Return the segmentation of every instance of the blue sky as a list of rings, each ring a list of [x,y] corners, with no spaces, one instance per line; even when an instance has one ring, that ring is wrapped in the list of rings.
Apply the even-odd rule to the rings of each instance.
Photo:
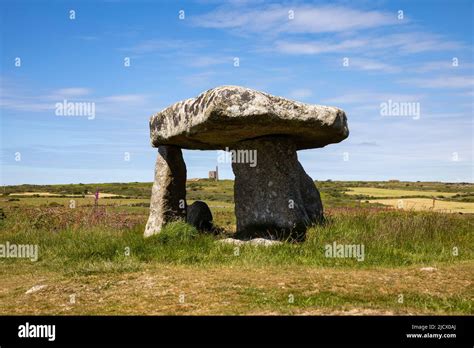
[[[1,185],[27,184],[152,181],[156,150],[149,145],[148,117],[172,103],[195,96],[205,90],[221,85],[240,85],[308,103],[336,106],[346,110],[351,136],[341,143],[298,152],[300,160],[312,179],[354,180],[473,181],[473,102],[474,92],[473,25],[473,1],[334,1],[328,2],[200,1],[2,1],[1,6],[1,91]],[[217,151],[184,151],[189,178],[204,177],[217,164]],[[67,101],[95,103],[96,117],[63,117],[55,115],[55,103]],[[381,116],[381,104],[390,100],[397,103],[416,103],[420,108],[420,117]],[[219,166],[221,177],[233,178],[230,163]],[[125,57],[130,57],[130,66],[124,66]],[[70,18],[71,10],[75,11],[75,19]],[[178,18],[182,9],[185,19]]]

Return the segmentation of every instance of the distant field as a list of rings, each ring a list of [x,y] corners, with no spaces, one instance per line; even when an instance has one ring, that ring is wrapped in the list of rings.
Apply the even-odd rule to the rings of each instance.
[[[423,198],[404,198],[402,199],[387,199],[369,200],[370,203],[378,203],[389,206],[399,209],[410,210],[430,210],[438,212],[455,213],[474,213],[474,203],[466,202],[456,202],[436,200],[433,208],[433,199]]]
[[[71,201],[76,207],[83,206],[93,206],[96,200],[92,197],[59,197],[52,195],[51,196],[31,197],[33,196],[23,197],[17,196],[11,200],[13,198],[8,198],[0,197],[0,207],[5,206],[18,206],[22,205],[41,206],[50,206],[61,205],[66,207],[70,207]],[[137,199],[133,198],[129,199],[103,199],[99,199],[100,205],[131,206],[135,204],[149,204],[149,199]]]
[[[192,227],[183,223],[170,224],[158,235],[144,240],[143,233],[148,216],[152,183],[75,184],[71,185],[25,185],[4,187],[0,200],[0,243],[35,244],[39,246],[39,259],[35,263],[25,259],[0,258],[0,307],[4,314],[64,315],[139,314],[196,315],[248,314],[253,315],[294,314],[381,315],[404,314],[413,315],[424,314],[473,315],[474,242],[473,185],[465,183],[383,182],[345,182],[321,181],[316,184],[321,193],[326,219],[325,224],[309,228],[306,241],[301,243],[286,243],[268,248],[243,246],[222,245],[215,240],[232,236],[236,229],[233,195],[233,181],[192,180],[187,182],[187,201],[190,205],[196,200],[203,200],[209,205],[220,234],[215,236],[201,234]],[[365,259],[360,262],[352,258],[333,258],[325,256],[325,246],[333,242],[364,245]],[[97,208],[91,193],[98,188],[101,193]],[[28,295],[27,290],[40,284],[44,289]],[[436,199],[434,211],[432,196],[444,195],[443,200]],[[186,302],[181,303],[179,299],[184,293]],[[399,303],[400,293],[405,297],[403,303]],[[76,303],[70,303],[70,296],[75,296]]]
[[[422,196],[431,197],[438,197],[442,196],[445,197],[450,197],[454,196],[459,193],[447,192],[428,191],[420,190],[412,190],[390,189],[379,188],[363,187],[352,187],[347,191],[345,191],[346,194],[351,195],[361,195],[373,197],[387,198],[398,197]]]
[[[48,197],[58,197],[60,196],[75,197],[78,195],[68,194],[62,195],[62,194],[47,192],[14,192],[9,194],[9,196],[15,197],[20,196],[25,196],[29,197],[33,196]],[[103,198],[117,197],[120,195],[109,193],[100,193],[98,197]],[[95,198],[95,194],[85,194],[84,197]]]
[[[470,193],[456,192],[451,192],[420,190],[389,189],[373,187],[351,187],[343,193],[358,198],[362,196],[376,199],[362,200],[371,203],[378,203],[398,209],[411,210],[423,210],[450,213],[474,213],[474,202],[455,200],[459,197],[470,197]],[[422,198],[424,197],[432,197],[430,198]],[[433,207],[433,199],[435,200]]]

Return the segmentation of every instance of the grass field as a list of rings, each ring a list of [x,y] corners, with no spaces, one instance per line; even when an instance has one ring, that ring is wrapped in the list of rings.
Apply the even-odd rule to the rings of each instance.
[[[364,197],[370,203],[377,203],[398,209],[411,210],[433,211],[451,213],[474,213],[474,203],[467,199],[459,199],[459,197],[469,198],[473,193],[415,190],[391,189],[372,187],[353,187],[345,191],[345,194],[359,198]]]
[[[230,236],[235,230],[235,217],[233,213],[233,182],[229,180],[217,182],[202,180],[188,182],[188,203],[198,199],[206,201],[212,209],[215,222],[224,232],[218,236],[203,235],[184,223],[171,224],[159,235],[144,240],[142,235],[148,214],[150,183],[146,192],[144,183],[118,184],[105,184],[101,191],[119,195],[123,198],[101,198],[98,207],[93,207],[93,199],[85,197],[62,197],[79,192],[83,185],[58,185],[54,187],[6,187],[1,198],[0,243],[35,244],[39,246],[39,258],[36,262],[18,258],[0,258],[0,273],[3,281],[0,290],[0,306],[3,314],[359,314],[473,314],[474,286],[474,215],[437,212],[393,209],[371,201],[361,201],[360,196],[345,194],[350,188],[365,188],[366,182],[318,182],[326,212],[327,223],[309,229],[306,241],[298,244],[290,243],[267,247],[221,245],[215,240]],[[409,191],[453,193],[450,203],[459,204],[455,199],[466,199],[472,192],[472,184],[409,183]],[[334,243],[364,245],[365,259],[326,257],[325,246]],[[8,194],[21,192],[51,192],[61,197],[22,197]],[[407,183],[370,183],[374,188],[401,190]],[[69,206],[71,198],[77,201],[74,208]],[[132,194],[125,198],[124,191]]]
[[[396,208],[398,209],[424,211],[430,210],[438,212],[453,213],[465,213],[474,214],[474,203],[468,202],[445,201],[441,200],[436,200],[433,204],[433,199],[423,198],[404,198],[402,199],[387,199],[369,200],[370,203],[378,203]]]
[[[361,195],[373,197],[387,198],[398,197],[417,197],[421,196],[425,197],[452,197],[459,193],[448,192],[428,191],[412,190],[390,189],[379,188],[359,187],[349,188],[350,189],[344,193],[351,195]]]
[[[52,207],[61,206],[68,207],[73,205],[76,206],[94,206],[96,200],[92,197],[58,197],[50,196],[34,197],[26,196],[28,197],[13,196],[9,202],[8,200],[0,202],[0,206],[15,206],[19,207],[24,206],[40,206],[44,207],[47,206]],[[101,205],[129,206],[137,206],[141,205],[145,207],[149,207],[149,199],[139,198],[106,198],[100,200]]]

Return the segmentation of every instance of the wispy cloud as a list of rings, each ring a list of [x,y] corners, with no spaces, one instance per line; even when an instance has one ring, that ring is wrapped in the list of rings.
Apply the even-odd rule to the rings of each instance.
[[[425,52],[452,50],[463,48],[463,44],[459,42],[450,40],[443,36],[438,34],[417,31],[415,32],[408,32],[391,34],[386,36],[382,36],[371,41],[371,43],[375,48],[388,49],[396,48],[401,54],[411,54]]]
[[[468,69],[472,68],[473,64],[469,62],[457,61],[458,65],[454,65],[452,59],[448,59],[444,60],[441,60],[425,62],[413,67],[413,72],[423,73],[435,71],[454,71]]]
[[[439,76],[441,77],[418,78],[404,79],[398,82],[406,84],[420,88],[450,88],[454,89],[471,88],[474,86],[474,76]]]
[[[114,95],[105,97],[101,99],[100,100],[104,102],[121,103],[141,103],[145,101],[146,101],[147,97],[146,95],[140,94],[127,94],[125,95]]]
[[[207,88],[211,88],[211,78],[216,74],[212,71],[205,71],[193,74],[189,74],[181,78],[182,81],[187,85],[193,87],[198,87],[203,89]]]
[[[52,93],[46,96],[44,98],[51,99],[72,98],[81,97],[92,94],[92,90],[88,88],[78,87],[71,87],[69,88],[64,88],[53,91]]]
[[[47,91],[43,91],[43,93],[36,94],[25,88],[21,89],[9,89],[4,87],[2,90],[2,98],[0,98],[0,107],[5,110],[12,110],[34,112],[41,112],[55,110],[55,104],[64,100],[83,102],[83,101],[96,103],[104,112],[110,112],[115,114],[125,107],[129,106],[144,105],[148,100],[148,96],[141,94],[133,94],[111,95],[103,97],[96,96],[92,93],[92,89],[81,87],[70,87]]]
[[[143,40],[132,46],[122,49],[126,51],[130,52],[134,54],[142,54],[159,51],[166,51],[170,49],[176,49],[182,47],[183,43],[181,41],[163,40],[154,40],[150,39],[148,40]]]
[[[189,65],[193,67],[197,67],[200,68],[218,65],[223,64],[232,64],[232,57],[222,57],[204,56],[198,55],[189,59]]]
[[[208,13],[196,17],[193,21],[194,25],[207,28],[226,29],[238,30],[243,32],[300,33],[329,33],[351,31],[390,25],[397,23],[396,13],[391,13],[379,11],[367,11],[340,6],[295,5],[297,6],[268,5],[252,9],[228,6],[222,6]]]
[[[316,54],[329,53],[349,51],[350,50],[356,48],[364,47],[367,43],[365,40],[347,40],[340,42],[332,42],[327,40],[325,41],[277,41],[275,46],[275,50],[283,53],[292,54],[314,55]]]
[[[76,37],[79,39],[85,41],[94,41],[99,40],[99,36],[93,35],[80,35]]]
[[[350,58],[348,68],[351,69],[361,70],[368,71],[381,71],[389,73],[393,73],[401,71],[400,68],[384,62],[379,60],[354,57],[355,58]]]
[[[424,95],[420,94],[389,93],[385,92],[359,91],[361,92],[352,92],[323,100],[324,103],[335,104],[368,104],[375,105],[378,107],[380,102],[384,102],[388,100],[408,102],[418,102],[424,98]]]
[[[229,30],[235,33],[250,35],[258,32],[261,43],[258,49],[263,51],[268,50],[286,54],[299,55],[312,55],[347,52],[367,57],[383,54],[388,55],[407,55],[428,52],[452,50],[466,47],[462,43],[450,40],[441,35],[423,31],[416,27],[410,26],[411,21],[406,17],[401,21],[397,19],[397,12],[357,9],[352,7],[339,5],[275,5],[239,6],[226,4],[207,13],[194,17],[191,22],[194,26],[225,30]],[[361,70],[384,70],[394,72],[386,66],[366,62],[360,65]],[[277,41],[270,39],[265,46],[266,39],[278,37]],[[371,29],[370,33],[364,29]],[[332,34],[329,38],[326,34]]]
[[[309,97],[313,94],[311,90],[310,89],[302,88],[301,89],[297,89],[290,91],[289,96],[290,98],[299,99],[304,99]]]
[[[183,52],[202,47],[203,42],[183,40],[165,39],[144,39],[132,45],[127,46],[120,49],[120,50],[132,55],[143,55],[153,53],[177,54],[175,52]]]
[[[347,39],[342,41],[334,37],[330,40],[280,41],[276,43],[275,50],[284,53],[290,54],[313,55],[328,53],[348,52],[352,54],[373,54],[377,53],[390,54],[412,54],[430,51],[438,51],[451,50],[463,47],[461,43],[450,41],[439,35],[420,32],[408,32],[383,35],[377,37],[357,35],[357,38]]]

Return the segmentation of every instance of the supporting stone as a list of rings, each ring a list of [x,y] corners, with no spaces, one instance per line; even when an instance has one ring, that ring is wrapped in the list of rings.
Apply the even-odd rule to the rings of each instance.
[[[286,137],[270,136],[240,142],[233,150],[233,161],[232,166],[235,176],[234,196],[235,200],[235,211],[237,222],[237,238],[246,239],[262,237],[276,239],[283,239],[304,240],[307,227],[312,224],[323,220],[323,209],[319,193],[312,180],[306,173],[297,159],[296,145],[292,139]]]
[[[165,224],[180,219],[185,220],[186,216],[186,168],[180,147],[168,145],[162,145],[158,147],[158,156],[156,161],[154,183],[152,189],[149,218],[146,227],[144,235],[147,237],[160,232],[160,231]]]
[[[187,211],[186,222],[191,225],[197,228],[199,231],[207,233],[208,232],[212,232],[213,228],[213,220],[212,213],[209,207],[205,202],[201,201],[196,201],[187,207]]]

